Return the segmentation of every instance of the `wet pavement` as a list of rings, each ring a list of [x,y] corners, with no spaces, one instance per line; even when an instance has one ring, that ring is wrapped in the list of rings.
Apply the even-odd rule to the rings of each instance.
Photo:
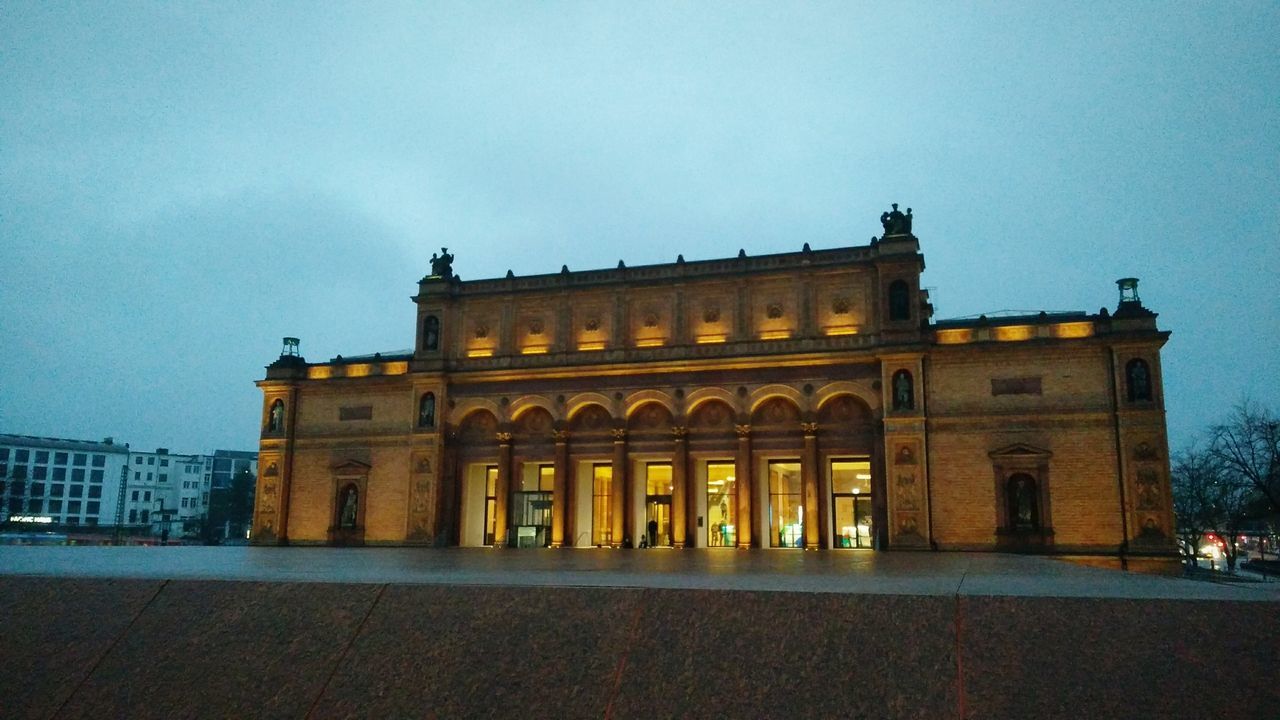
[[[40,547],[0,546],[0,574],[69,578],[149,579],[476,586],[635,588],[951,596],[1009,596],[1077,598],[1280,600],[1280,584],[1221,584],[1084,566],[1052,558],[985,553],[887,553],[832,551],[700,550],[654,550],[640,551],[581,549],[544,550],[393,548],[126,547]]]

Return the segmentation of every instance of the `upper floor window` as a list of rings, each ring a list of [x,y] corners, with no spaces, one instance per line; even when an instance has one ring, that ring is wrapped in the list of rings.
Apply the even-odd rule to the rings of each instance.
[[[890,284],[888,292],[889,312],[889,320],[894,321],[910,320],[911,315],[910,310],[909,288],[906,281],[900,279],[894,281]]]
[[[435,397],[432,392],[428,392],[422,395],[419,405],[418,423],[418,427],[425,428],[430,428],[435,426]]]
[[[1153,400],[1151,374],[1148,364],[1142,359],[1136,358],[1129,361],[1126,366],[1127,397],[1130,402],[1139,401],[1148,401]]]
[[[430,351],[439,349],[439,320],[435,315],[430,315],[425,318],[423,326],[423,349]]]

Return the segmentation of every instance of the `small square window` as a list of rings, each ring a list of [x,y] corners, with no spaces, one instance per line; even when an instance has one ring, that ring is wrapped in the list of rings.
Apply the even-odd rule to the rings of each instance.
[[[155,457],[153,456],[147,458],[147,464],[150,465],[154,465],[155,463]]]
[[[56,515],[62,513],[62,500],[48,500],[48,513]]]
[[[79,483],[83,482],[85,477],[85,470],[83,469],[77,468],[72,470],[72,482]]]
[[[168,481],[168,475],[163,473],[161,473],[158,477],[158,481],[163,483]]]
[[[0,461],[8,461],[10,452],[9,448],[0,448]]]
[[[48,467],[44,465],[37,465],[32,468],[32,479],[37,480],[43,480],[47,478]]]
[[[84,485],[74,484],[70,486],[70,497],[75,498],[79,498],[83,497],[84,493]]]
[[[87,455],[83,453],[75,453],[73,457],[73,465],[77,467],[84,467],[87,462]]]
[[[90,517],[86,519],[86,525],[93,526],[98,525],[98,517]]]
[[[80,515],[82,502],[75,500],[67,502],[67,513],[70,515]]]
[[[135,471],[135,481],[140,481],[141,479],[141,472],[139,471]]]
[[[37,514],[41,513],[44,500],[42,499],[32,498],[27,501],[27,512],[31,514]]]
[[[151,491],[147,491],[145,492],[144,493],[144,499],[143,497],[144,502],[150,502],[152,498],[151,495]]]
[[[50,497],[60,498],[64,496],[64,485],[60,484],[55,484],[50,486]]]
[[[63,465],[67,464],[68,458],[68,453],[64,452],[56,452],[54,458],[55,464],[59,465]]]
[[[35,454],[35,463],[48,463],[49,457],[49,451],[37,451]]]
[[[80,521],[80,518],[75,516],[69,516],[66,520],[66,524],[73,526],[79,525]]]
[[[141,493],[137,490],[132,491],[131,500],[135,502],[139,501],[140,494]]]
[[[65,481],[67,472],[66,468],[60,467],[55,467],[53,471],[53,477],[52,479],[56,482],[61,482]]]
[[[43,497],[45,492],[45,484],[36,482],[31,484],[30,489],[30,495],[33,497]]]
[[[141,522],[145,523],[149,522],[150,512],[149,510],[142,510],[140,513]]]
[[[169,465],[169,460],[167,459],[161,459],[160,462],[160,466],[163,467],[168,467]]]
[[[92,466],[96,468],[101,468],[105,467],[105,455],[95,454],[92,458]]]
[[[135,464],[142,464],[144,459],[140,456],[136,456],[134,462],[135,460]]]
[[[101,483],[104,478],[104,470],[91,470],[90,475],[90,481],[94,483]]]
[[[98,515],[100,512],[100,502],[91,502],[86,502],[86,513],[92,515]],[[96,524],[97,519],[93,518],[90,522],[90,524]]]
[[[102,485],[97,485],[95,486],[90,486],[88,496],[90,498],[101,498],[102,494]]]
[[[28,461],[30,456],[28,450],[24,449],[20,449],[15,452],[15,462],[20,463],[24,463]]]

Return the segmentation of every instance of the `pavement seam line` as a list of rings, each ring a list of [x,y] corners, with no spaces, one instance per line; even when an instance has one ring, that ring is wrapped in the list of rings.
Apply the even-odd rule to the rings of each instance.
[[[112,654],[119,643],[126,636],[137,621],[147,610],[171,581],[165,578],[156,588],[152,595],[147,601],[130,620],[128,624],[121,630],[102,654],[94,661],[92,665],[72,690],[48,717],[53,718],[61,714],[72,698],[76,696],[105,659]]]
[[[613,713],[615,700],[621,685],[623,675],[628,661],[629,655],[638,635],[645,604],[645,595],[650,594],[646,591],[641,591],[638,595],[636,606],[628,633],[627,642],[624,647],[615,670],[612,686],[604,714],[605,720],[611,720]]]
[[[336,659],[329,673],[304,717],[309,718],[313,717],[317,708],[333,678],[344,661],[355,641],[361,634],[365,625],[388,587],[388,583],[382,583],[380,587],[364,616],[357,625],[341,652]]]

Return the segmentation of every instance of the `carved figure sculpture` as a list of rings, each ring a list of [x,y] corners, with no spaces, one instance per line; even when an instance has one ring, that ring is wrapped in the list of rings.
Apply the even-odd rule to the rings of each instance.
[[[279,432],[283,430],[284,409],[284,405],[282,401],[278,399],[272,404],[269,415],[268,430],[271,432]]]
[[[451,266],[454,256],[448,253],[447,247],[442,247],[439,257],[434,252],[431,259],[431,276],[446,279],[450,279],[453,275]]]
[[[357,489],[354,485],[350,485],[343,491],[343,500],[339,524],[342,529],[356,529],[358,504],[357,493]]]
[[[884,236],[899,235],[910,235],[912,227],[912,210],[908,207],[906,215],[899,211],[897,203],[892,203],[892,210],[882,214],[880,219],[884,230]]]
[[[893,409],[898,410],[907,410],[914,409],[914,403],[912,379],[910,373],[905,370],[900,370],[894,375],[893,382]]]

